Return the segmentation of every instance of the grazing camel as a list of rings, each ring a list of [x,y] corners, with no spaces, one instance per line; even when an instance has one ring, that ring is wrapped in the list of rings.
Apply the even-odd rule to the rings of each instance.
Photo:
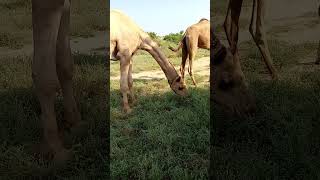
[[[120,11],[116,10],[110,10],[110,56],[120,61],[120,88],[123,98],[123,109],[126,113],[130,113],[132,111],[129,105],[128,100],[128,96],[134,101],[136,100],[133,94],[132,63],[132,57],[138,49],[144,50],[151,54],[160,66],[162,70],[165,74],[168,80],[168,82],[172,90],[176,93],[183,96],[186,95],[187,91],[186,87],[182,79],[176,71],[174,67],[161,51],[157,44],[150,38],[148,34],[143,31],[139,26],[126,15]]]
[[[177,48],[169,47],[169,49],[175,52],[182,48],[182,58],[180,70],[182,79],[184,80],[184,77],[186,60],[189,59],[189,63],[188,72],[192,80],[194,85],[196,86],[196,82],[194,78],[193,71],[193,61],[195,57],[198,48],[206,49],[210,49],[210,24],[209,20],[202,18],[198,23],[194,24],[187,28]]]
[[[211,35],[211,51],[210,55],[211,67],[211,71],[210,75],[212,96],[214,102],[221,106],[223,110],[229,114],[236,115],[240,117],[252,116],[256,109],[255,99],[251,94],[248,87],[245,77],[241,69],[238,53],[232,54],[231,50],[223,45],[214,33],[212,27],[210,31]]]
[[[65,120],[64,125],[70,127],[74,127],[79,124],[81,118],[74,98],[72,85],[73,71],[73,61],[71,55],[69,37],[70,5],[70,0],[32,0],[32,17],[33,31],[34,53],[32,68],[32,76],[35,87],[35,91],[41,107],[41,119],[43,128],[44,144],[52,156],[54,161],[63,162],[69,158],[70,152],[63,145],[58,128],[56,118],[54,106],[55,96],[57,89],[61,86],[64,98],[64,116]]]

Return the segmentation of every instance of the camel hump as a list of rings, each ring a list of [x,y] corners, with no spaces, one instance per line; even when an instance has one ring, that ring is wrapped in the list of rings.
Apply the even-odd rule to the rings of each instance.
[[[201,18],[199,22],[206,21],[210,21],[208,19],[204,18],[202,18],[202,20]]]

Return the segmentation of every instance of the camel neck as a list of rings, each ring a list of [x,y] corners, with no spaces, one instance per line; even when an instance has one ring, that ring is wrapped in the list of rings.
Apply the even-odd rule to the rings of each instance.
[[[161,51],[159,47],[156,46],[152,46],[152,48],[147,50],[154,58],[157,62],[166,76],[166,77],[168,80],[169,84],[170,84],[179,76],[173,65],[171,63],[164,55]]]

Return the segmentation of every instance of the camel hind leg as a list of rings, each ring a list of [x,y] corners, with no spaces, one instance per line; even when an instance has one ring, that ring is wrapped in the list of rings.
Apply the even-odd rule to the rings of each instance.
[[[320,64],[320,40],[319,40],[317,52],[317,58],[315,63],[318,64]],[[320,5],[319,3],[318,11],[318,15],[320,18]]]
[[[192,39],[189,35],[186,42],[187,46],[187,47],[189,54],[189,61],[188,72],[191,78],[194,85],[197,86],[197,84],[194,77],[193,68],[193,62],[195,58],[197,52],[198,46],[198,37],[194,37],[193,35]]]
[[[180,69],[181,77],[184,83],[185,83],[185,68],[186,62],[188,58],[188,51],[186,45],[184,44],[182,48],[182,59]]]
[[[132,70],[132,59],[130,59],[130,61],[128,73],[128,82],[129,92],[129,96],[131,100],[132,104],[135,104],[136,100],[136,97],[134,95],[133,85]]]
[[[231,45],[231,19],[230,12],[231,12],[230,8],[231,2],[233,0],[229,0],[228,7],[224,23],[224,28],[226,35],[229,45],[230,47]]]
[[[264,26],[265,24],[264,20],[265,2],[264,0],[254,0],[252,16],[254,16],[255,7],[255,3],[257,3],[256,24],[256,31],[254,34],[253,27],[253,22],[255,18],[251,17],[251,20],[249,30],[259,50],[268,69],[273,79],[277,79],[277,73],[272,60],[268,46],[267,40],[266,39],[266,35]]]
[[[239,29],[239,19],[241,11],[242,4],[243,0],[230,0],[229,7],[231,12],[231,17],[230,32],[226,31],[227,35],[230,42],[230,46],[232,54],[236,54],[237,50],[238,37]],[[229,35],[227,34],[230,33]]]

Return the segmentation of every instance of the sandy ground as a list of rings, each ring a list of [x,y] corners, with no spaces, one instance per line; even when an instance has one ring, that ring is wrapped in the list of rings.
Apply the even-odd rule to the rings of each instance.
[[[72,52],[84,54],[105,54],[106,40],[106,33],[102,32],[97,32],[93,37],[85,38],[75,38],[71,39],[70,45],[72,50]],[[28,44],[23,47],[23,48],[15,50],[16,49],[10,49],[5,47],[1,47],[0,50],[0,57],[6,57],[24,55],[32,55],[33,51],[33,44]]]

